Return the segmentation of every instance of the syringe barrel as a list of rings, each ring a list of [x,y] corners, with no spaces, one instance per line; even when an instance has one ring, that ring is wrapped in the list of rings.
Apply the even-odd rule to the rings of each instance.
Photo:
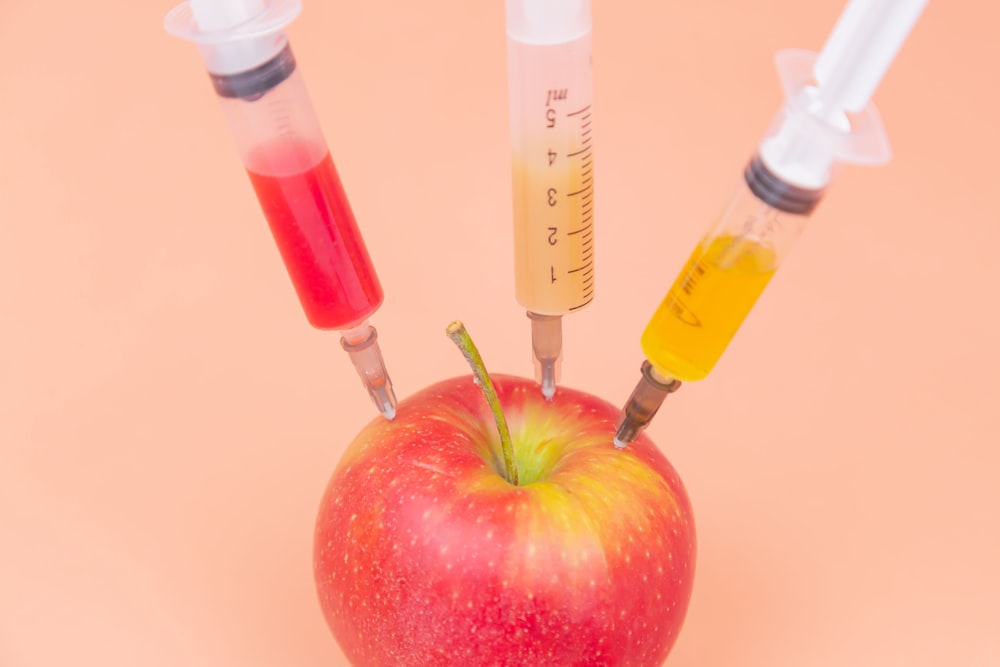
[[[249,72],[226,75],[210,74],[221,107],[242,160],[247,169],[255,172],[270,173],[285,171],[293,165],[268,166],[268,148],[292,141],[304,153],[295,168],[302,169],[316,164],[327,154],[327,145],[303,79],[290,47],[286,45],[273,59]]]
[[[369,318],[383,302],[384,293],[334,165],[299,68],[281,27],[297,12],[297,4],[286,0],[272,0],[261,14],[233,29],[200,33],[191,16],[179,10],[188,9],[186,3],[167,16],[168,31],[198,43],[235,143],[309,323],[320,329],[351,330]],[[273,15],[284,5],[284,14]]]
[[[592,79],[589,1],[559,0],[507,0],[508,65],[515,255],[515,292],[518,303],[527,310],[542,315],[564,315],[587,306],[594,297],[594,192]]]
[[[710,373],[757,300],[803,230],[810,214],[822,197],[823,190],[807,190],[781,182],[756,155],[746,169],[743,182],[720,218],[695,249],[642,334],[641,345],[646,358],[661,375],[683,381],[697,381]]]

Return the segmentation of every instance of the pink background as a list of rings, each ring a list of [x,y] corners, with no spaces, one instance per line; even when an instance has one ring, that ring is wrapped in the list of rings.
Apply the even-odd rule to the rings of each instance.
[[[320,494],[344,447],[374,413],[334,335],[309,329],[298,307],[194,47],[165,35],[160,23],[171,1],[108,4],[3,0],[0,6],[0,597],[1,666],[341,665],[344,660],[322,622],[311,581],[312,522]],[[999,222],[996,197],[1000,143],[1000,11],[993,2],[932,2],[876,95],[896,153],[889,167],[845,171],[711,377],[671,397],[650,431],[684,477],[696,511],[700,559],[689,617],[668,665],[689,665],[1000,665],[1000,484]],[[307,2],[289,34],[344,182],[386,289],[387,301],[374,319],[400,396],[467,369],[443,331],[451,319],[464,319],[494,371],[531,374],[527,321],[514,300],[502,2]],[[639,333],[696,241],[720,210],[782,98],[771,58],[779,47],[820,48],[842,6],[837,0],[663,2],[596,2],[594,30],[598,295],[592,307],[566,321],[564,382],[621,404],[638,377]]]

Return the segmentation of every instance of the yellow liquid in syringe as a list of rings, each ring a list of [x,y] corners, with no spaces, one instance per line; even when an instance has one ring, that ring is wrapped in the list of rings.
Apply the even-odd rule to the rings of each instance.
[[[777,267],[777,258],[773,250],[752,240],[725,234],[703,242],[694,252],[642,334],[641,345],[645,356],[661,374],[683,381],[692,381],[704,378],[712,369],[773,275]]]
[[[592,302],[594,290],[593,176],[591,150],[587,139],[570,155],[561,152],[550,165],[548,144],[541,144],[527,155],[515,153],[513,157],[515,270],[515,296],[520,305],[535,313],[551,315],[565,315]]]

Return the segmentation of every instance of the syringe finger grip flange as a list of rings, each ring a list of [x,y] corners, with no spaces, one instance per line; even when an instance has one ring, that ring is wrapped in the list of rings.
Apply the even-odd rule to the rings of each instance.
[[[237,98],[252,101],[258,98],[284,81],[293,73],[296,67],[296,61],[289,45],[286,45],[275,57],[249,70],[234,74],[221,74],[209,73],[214,88],[219,97],[230,98]]]

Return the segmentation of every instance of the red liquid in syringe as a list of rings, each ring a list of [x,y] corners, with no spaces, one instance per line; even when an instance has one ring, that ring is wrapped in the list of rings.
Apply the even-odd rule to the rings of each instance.
[[[260,148],[249,157],[247,170],[301,304],[310,323],[316,328],[342,330],[358,325],[376,311],[383,301],[383,292],[329,152],[301,142],[288,141]]]

